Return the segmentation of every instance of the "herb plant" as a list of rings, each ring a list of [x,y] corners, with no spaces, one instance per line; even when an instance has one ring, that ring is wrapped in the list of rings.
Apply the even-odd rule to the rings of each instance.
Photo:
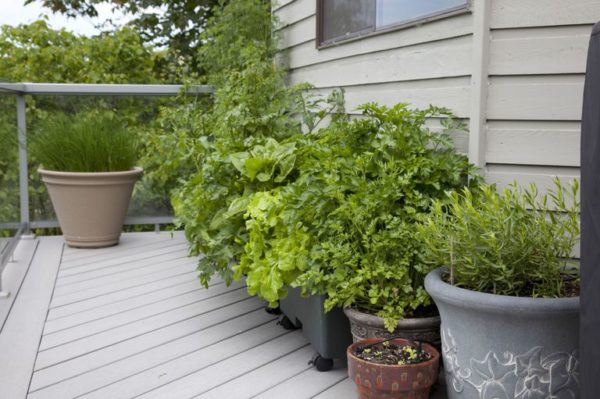
[[[577,198],[578,184],[576,180],[568,190],[556,179],[556,189],[539,197],[535,184],[526,189],[521,189],[514,185],[499,192],[492,186],[483,186],[479,189],[473,190],[466,188],[459,192],[450,192],[444,201],[435,201],[430,217],[419,228],[419,234],[425,244],[424,260],[432,266],[445,266],[449,268],[448,282],[456,286],[481,292],[515,296],[548,297],[560,297],[572,295],[577,288],[578,279],[577,269],[571,260],[572,251],[579,238],[578,203]]]
[[[393,331],[398,318],[416,315],[432,302],[423,287],[423,280],[430,268],[419,260],[421,245],[416,236],[415,224],[427,213],[433,200],[443,197],[445,190],[462,187],[472,170],[465,156],[455,153],[448,131],[458,127],[449,120],[449,111],[433,107],[423,110],[411,110],[404,104],[388,107],[369,104],[362,107],[365,117],[351,121],[340,118],[328,127],[308,136],[299,151],[298,178],[289,184],[270,191],[256,193],[247,205],[247,220],[248,240],[236,270],[239,276],[246,273],[249,292],[259,295],[274,305],[286,295],[288,285],[300,286],[304,294],[327,294],[325,308],[352,306],[385,318],[386,326]],[[426,127],[425,121],[434,116],[445,118],[445,131],[437,134]]]
[[[101,172],[126,171],[133,168],[137,160],[137,143],[136,136],[127,130],[123,123],[111,113],[106,112],[100,113],[88,112],[71,116],[63,114],[59,114],[47,120],[42,130],[32,142],[32,153],[45,169],[57,171],[82,172]]]
[[[296,178],[296,143],[303,132],[302,123],[310,122],[309,130],[316,127],[325,114],[341,106],[340,94],[334,94],[329,103],[305,97],[306,86],[288,87],[285,82],[285,71],[274,62],[276,47],[272,30],[270,3],[260,0],[242,0],[229,3],[215,13],[215,17],[210,21],[204,38],[206,42],[200,54],[204,68],[209,74],[208,80],[215,88],[214,100],[202,113],[189,108],[195,104],[188,104],[175,112],[170,120],[186,122],[171,127],[178,133],[173,151],[176,162],[168,162],[162,172],[180,170],[185,172],[172,198],[174,209],[179,225],[184,227],[192,255],[202,254],[198,267],[201,282],[206,285],[214,274],[219,274],[227,283],[233,280],[232,266],[241,258],[248,234],[244,217],[245,207],[254,193],[266,192],[288,184]],[[159,145],[173,143],[170,139],[153,141]]]

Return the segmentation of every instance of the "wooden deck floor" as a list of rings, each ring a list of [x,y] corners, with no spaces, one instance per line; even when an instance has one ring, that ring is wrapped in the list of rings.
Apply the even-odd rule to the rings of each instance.
[[[5,272],[5,286],[12,291],[11,298],[0,301],[0,399],[41,398],[302,398],[351,398],[355,396],[353,383],[347,380],[345,366],[339,363],[333,371],[320,373],[307,364],[315,352],[299,331],[287,331],[276,324],[276,318],[264,311],[262,302],[247,295],[244,285],[240,283],[227,287],[222,281],[214,281],[208,289],[203,289],[196,280],[195,259],[187,258],[187,246],[182,234],[133,233],[123,235],[121,244],[117,247],[95,250],[72,249],[64,246],[61,237],[45,237],[22,240],[15,254],[16,263],[10,263]]]
[[[24,238],[19,244],[12,261],[4,272],[3,289],[11,291],[9,299],[0,299],[0,399],[131,398],[201,398],[348,399],[356,397],[354,384],[348,380],[344,362],[337,363],[332,371],[321,373],[307,363],[316,353],[299,331],[287,331],[277,324],[277,318],[264,312],[264,303],[248,295],[242,282],[229,287],[216,279],[207,290],[197,282],[195,268],[196,260],[187,256],[187,245],[182,233],[134,233],[122,235],[120,246],[94,250],[73,249],[65,246],[61,237]],[[440,391],[435,398],[446,397]]]

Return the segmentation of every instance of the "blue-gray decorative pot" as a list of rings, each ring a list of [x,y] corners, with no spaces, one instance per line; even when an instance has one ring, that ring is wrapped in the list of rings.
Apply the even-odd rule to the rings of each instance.
[[[579,399],[578,346],[579,324],[579,298],[540,298],[518,297],[488,294],[455,287],[442,280],[444,269],[436,269],[427,275],[424,286],[437,305],[441,318],[442,355],[446,376],[448,399],[544,399],[549,398]]]

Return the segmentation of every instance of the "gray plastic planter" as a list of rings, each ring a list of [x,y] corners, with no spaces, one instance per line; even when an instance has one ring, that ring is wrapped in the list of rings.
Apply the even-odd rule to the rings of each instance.
[[[299,288],[289,288],[289,293],[287,297],[280,301],[280,309],[289,320],[298,327],[302,328],[302,333],[313,346],[321,357],[326,359],[345,358],[347,347],[352,343],[349,322],[341,309],[336,308],[327,313],[323,311],[324,296],[311,296],[307,298],[301,297]],[[324,366],[322,372],[328,368]],[[321,369],[318,364],[317,368]]]
[[[441,317],[442,355],[445,369],[448,399],[471,399],[497,398],[502,399],[549,398],[566,398],[575,399],[579,397],[578,367],[577,350],[578,346],[579,298],[538,299],[487,294],[455,287],[442,280],[443,269],[436,269],[425,278],[425,287],[436,303]]]

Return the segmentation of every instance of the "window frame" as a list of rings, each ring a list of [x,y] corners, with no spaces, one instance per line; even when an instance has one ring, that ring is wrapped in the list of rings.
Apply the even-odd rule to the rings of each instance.
[[[429,14],[409,20],[387,25],[383,28],[377,29],[376,23],[374,23],[374,29],[367,29],[350,34],[343,37],[339,37],[323,41],[323,32],[324,14],[323,9],[325,0],[316,0],[316,49],[322,49],[332,47],[361,39],[411,27],[446,18],[462,14],[469,13],[472,11],[472,0],[466,0],[465,4]],[[375,11],[374,20],[376,16],[377,11]]]

